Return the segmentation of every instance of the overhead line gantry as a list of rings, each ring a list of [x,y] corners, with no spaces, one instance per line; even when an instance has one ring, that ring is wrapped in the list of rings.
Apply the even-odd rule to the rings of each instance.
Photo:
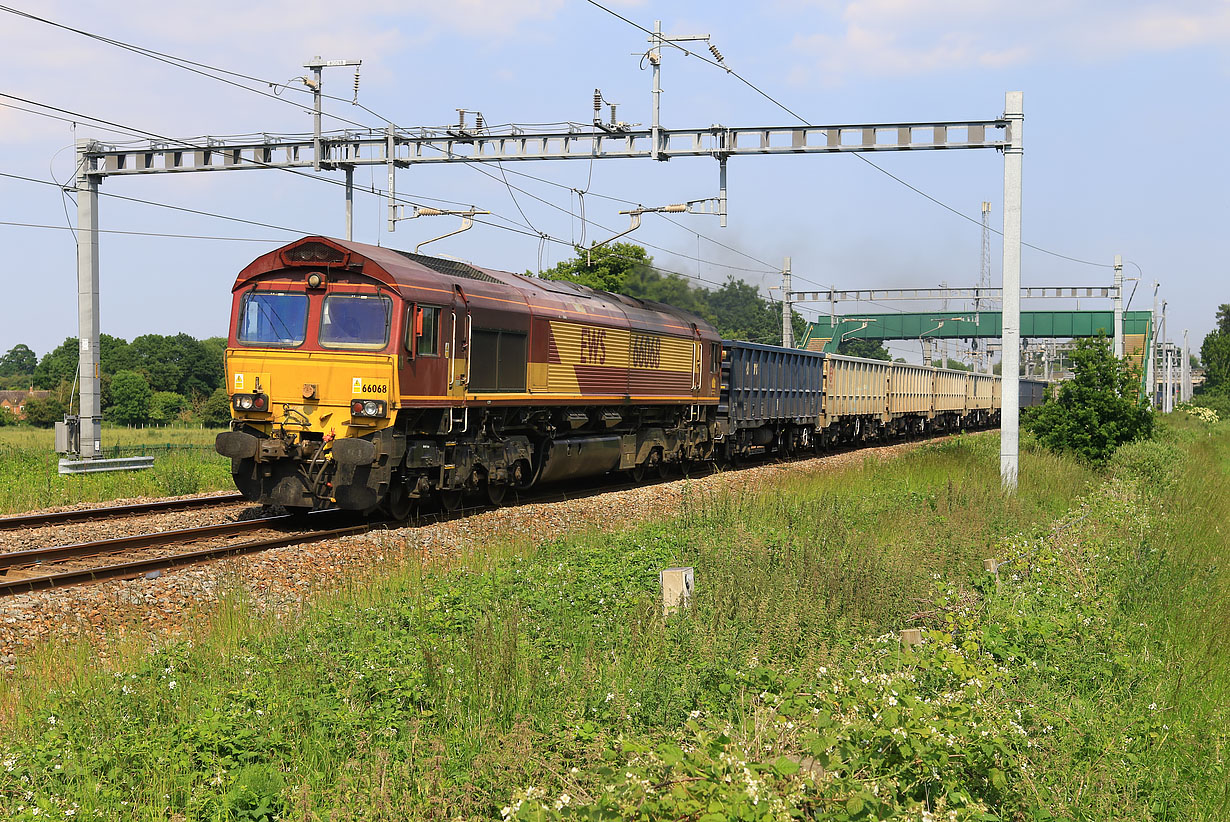
[[[108,145],[84,139],[77,143],[79,337],[81,457],[90,461],[100,454],[98,187],[105,178],[198,172],[264,169],[299,170],[341,170],[347,173],[347,200],[351,200],[354,167],[382,165],[388,169],[389,230],[397,225],[396,171],[419,165],[557,160],[715,158],[719,163],[718,217],[726,225],[726,168],[730,157],[970,149],[995,149],[1005,153],[1004,222],[1004,400],[1001,475],[1005,488],[1014,489],[1017,481],[1017,371],[1019,355],[1020,204],[1023,94],[1008,92],[1004,114],[997,118],[893,123],[733,127],[718,125],[683,129],[627,127],[619,122],[531,134],[518,128],[499,132],[462,123],[447,129],[387,128],[305,136],[262,135],[262,139],[161,139],[135,146]]]

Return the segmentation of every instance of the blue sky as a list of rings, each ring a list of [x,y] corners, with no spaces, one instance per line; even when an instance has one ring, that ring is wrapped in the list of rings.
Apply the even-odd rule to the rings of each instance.
[[[1230,131],[1230,2],[1039,2],[1021,4],[928,0],[768,0],[762,3],[613,1],[603,4],[648,28],[659,18],[668,34],[709,33],[730,67],[815,124],[994,118],[1002,113],[1006,90],[1025,92],[1024,239],[1046,249],[1100,265],[1086,265],[1025,249],[1024,285],[1109,285],[1114,254],[1129,260],[1127,276],[1143,276],[1131,308],[1149,307],[1155,279],[1169,305],[1170,336],[1180,343],[1186,327],[1197,350],[1219,302],[1230,302],[1225,246],[1230,174],[1221,141]],[[461,107],[482,111],[488,124],[588,121],[594,87],[619,105],[620,120],[649,124],[651,76],[638,66],[646,35],[584,0],[462,0],[451,2],[276,0],[259,4],[226,0],[200,5],[15,0],[16,8],[104,36],[290,86],[312,56],[363,59],[359,102],[404,127],[446,125]],[[732,274],[761,286],[777,285],[782,257],[792,256],[797,289],[832,283],[839,287],[975,285],[979,274],[981,230],[851,156],[734,157],[729,163],[729,228],[710,216],[648,217],[629,240],[648,244],[662,267],[719,282]],[[273,100],[35,21],[0,12],[0,92],[175,137],[309,131],[308,96],[289,88]],[[100,225],[110,229],[264,240],[196,240],[108,234],[101,240],[102,330],[120,337],[185,331],[199,337],[224,333],[233,277],[248,261],[296,235],[103,197]],[[505,227],[528,224],[566,242],[581,240],[580,203],[568,189],[585,189],[586,242],[626,228],[617,197],[651,206],[717,195],[717,162],[706,159],[505,164],[511,181],[550,206],[467,167],[413,168],[398,175],[398,194],[472,203]],[[106,180],[102,191],[336,236],[344,232],[341,188],[281,172],[249,171]],[[22,341],[42,354],[76,331],[75,245],[70,231],[0,225],[8,306],[0,330],[0,352]],[[794,125],[793,117],[724,72],[669,50],[663,60],[663,124],[672,127]],[[1002,158],[992,151],[882,153],[876,164],[976,221],[982,200],[993,202],[992,225],[1001,228]],[[74,138],[132,139],[0,105],[0,172],[63,182],[72,175]],[[495,227],[480,227],[426,249],[517,272],[538,268],[539,240]],[[56,188],[0,177],[0,221],[67,227],[76,212]],[[388,235],[382,199],[357,194],[355,239],[407,249],[453,227],[444,219],[406,221]],[[349,69],[329,69],[325,91],[348,98],[354,78]],[[349,103],[330,101],[326,111],[375,126],[379,120]],[[360,168],[356,182],[385,186],[383,169]],[[571,255],[567,244],[546,244],[544,266]],[[1001,247],[993,235],[992,280],[998,285]],[[552,186],[511,173],[529,173],[560,184]],[[849,313],[881,309],[848,304]]]

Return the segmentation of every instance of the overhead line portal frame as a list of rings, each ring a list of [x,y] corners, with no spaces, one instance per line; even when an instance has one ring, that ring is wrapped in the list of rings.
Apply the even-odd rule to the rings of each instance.
[[[260,169],[305,170],[345,170],[349,203],[353,168],[362,165],[385,165],[389,171],[389,230],[396,227],[396,170],[422,164],[506,162],[513,161],[710,157],[719,161],[719,218],[726,225],[726,164],[730,157],[996,148],[1005,154],[1005,293],[1019,287],[1021,92],[1008,92],[1002,118],[899,123],[734,127],[720,125],[683,129],[638,129],[595,123],[592,128],[533,133],[459,127],[448,129],[377,129],[307,137],[264,135],[264,140],[238,139],[155,140],[136,146],[107,145],[91,140],[77,141],[79,327],[81,390],[80,422],[82,458],[95,459],[101,450],[98,357],[99,322],[98,187],[104,178],[157,174]],[[1006,489],[1016,488],[1015,380],[1005,377],[1005,435],[1012,424],[1011,460],[1001,454],[1001,473]],[[1005,351],[1019,344],[1019,336],[1011,336],[1020,323],[1005,322]]]

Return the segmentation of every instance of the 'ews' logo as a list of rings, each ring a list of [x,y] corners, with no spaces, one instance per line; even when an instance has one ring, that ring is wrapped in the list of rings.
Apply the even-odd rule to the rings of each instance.
[[[631,364],[633,368],[650,369],[656,369],[660,367],[661,357],[661,339],[656,336],[633,334],[631,342]]]
[[[605,344],[606,329],[600,329],[582,328],[581,339],[581,363],[598,364],[604,364],[606,355]]]

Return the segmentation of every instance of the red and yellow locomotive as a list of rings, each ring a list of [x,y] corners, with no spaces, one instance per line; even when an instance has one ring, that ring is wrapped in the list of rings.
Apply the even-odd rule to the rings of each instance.
[[[625,469],[638,474],[666,463],[711,457],[722,349],[716,331],[701,319],[677,309],[557,281],[541,280],[460,262],[323,237],[307,237],[260,257],[241,271],[235,283],[226,365],[234,429],[218,436],[217,451],[231,458],[236,485],[248,498],[297,510],[332,506],[365,511],[379,507],[392,517],[406,517],[417,500],[432,500],[453,509],[470,490],[498,503],[508,489]]]

